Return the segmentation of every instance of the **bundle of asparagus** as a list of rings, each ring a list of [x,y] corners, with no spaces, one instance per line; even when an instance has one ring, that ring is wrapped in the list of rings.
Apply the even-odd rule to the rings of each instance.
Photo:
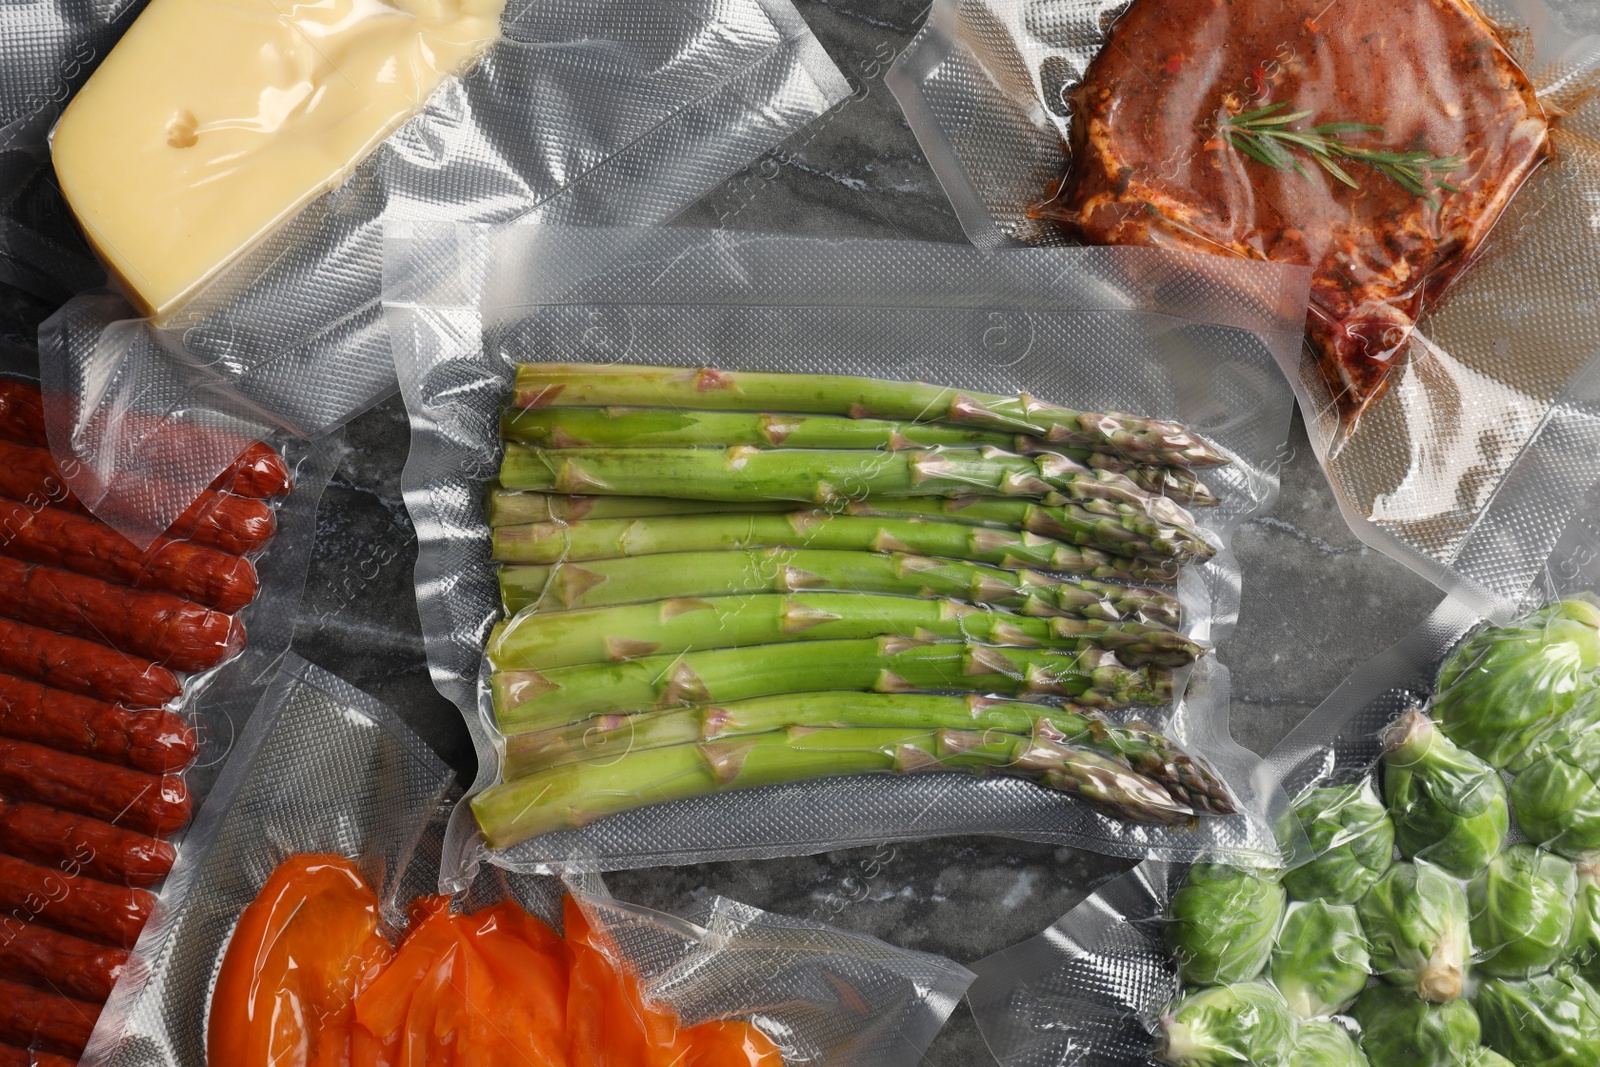
[[[488,640],[494,713],[505,740],[502,782],[473,800],[479,824],[493,848],[645,804],[733,788],[871,771],[963,770],[1012,774],[1080,796],[1110,816],[1148,824],[1180,824],[1235,808],[1218,778],[1146,722],[1114,723],[1107,710],[1169,702],[1172,673],[1204,651],[1179,632],[1179,604],[1169,589],[1183,564],[1208,560],[1215,550],[1184,507],[1217,503],[1194,470],[1228,461],[1181,426],[1129,415],[1080,413],[1023,396],[1006,398],[905,382],[660,367],[524,364],[501,424],[506,456],[486,502],[506,615]]]

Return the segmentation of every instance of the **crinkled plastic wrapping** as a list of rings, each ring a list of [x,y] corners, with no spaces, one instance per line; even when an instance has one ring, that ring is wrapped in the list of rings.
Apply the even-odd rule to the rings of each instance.
[[[140,9],[145,0],[48,0],[0,5],[0,280],[49,300],[62,300],[104,281],[104,273],[76,229],[55,187],[47,137],[68,99],[87,78]]]
[[[552,358],[862,375],[947,383],[1002,393],[1022,391],[1091,409],[1132,411],[1181,422],[1234,456],[1233,464],[1203,472],[1223,504],[1197,510],[1200,523],[1224,546],[1233,528],[1272,501],[1289,410],[1287,389],[1269,362],[1272,350],[1297,345],[1304,270],[1134,249],[1023,250],[991,254],[959,246],[705,232],[434,225],[395,230],[387,243],[386,304],[414,435],[403,488],[421,542],[416,585],[432,674],[439,689],[460,707],[479,747],[479,792],[496,782],[501,754],[487,687],[479,685],[485,640],[501,609],[481,491],[500,464],[499,417],[516,363]],[[1228,671],[1210,655],[1201,660],[1179,705],[1152,718],[1188,751],[1207,760],[1234,789],[1242,815],[1204,820],[1197,831],[1127,825],[1025,781],[957,775],[865,776],[733,792],[639,809],[495,853],[494,863],[542,870],[576,849],[606,868],[812,852],[866,842],[984,831],[1086,846],[1126,855],[1226,855],[1257,866],[1278,859],[1270,822],[1282,799],[1228,734]],[[1238,611],[1240,574],[1226,548],[1204,566],[1184,568],[1178,588],[1189,636],[1212,643],[1226,639]],[[454,820],[445,869],[471,872],[481,845],[465,804]]]
[[[511,0],[503,14],[501,42],[465,76],[445,83],[421,114],[387,139],[343,185],[312,202],[193,298],[168,329],[156,329],[116,296],[90,293],[69,303],[40,329],[46,388],[75,401],[51,432],[59,456],[75,456],[89,473],[80,491],[96,512],[136,541],[154,536],[227,464],[220,448],[174,454],[148,420],[171,420],[214,430],[260,434],[273,425],[314,437],[355,415],[394,387],[393,363],[379,305],[382,225],[397,220],[501,221],[525,218],[560,224],[647,224],[665,221],[757,155],[846,97],[849,87],[788,0],[670,3]]]
[[[1148,1064],[1159,1015],[1181,990],[1176,970],[1163,941],[1164,915],[1188,868],[1185,864],[1147,862],[1096,892],[1042,934],[974,964],[979,976],[969,993],[975,1016],[992,1051],[1005,1067],[1062,1067],[1079,1064]],[[1484,620],[1464,603],[1447,598],[1413,633],[1363,665],[1282,741],[1267,759],[1292,797],[1321,786],[1361,783],[1378,788],[1381,731],[1403,713],[1426,702],[1433,693],[1441,664]],[[1547,599],[1594,589],[1593,568],[1545,583]],[[1526,841],[1513,816],[1506,841]],[[1579,555],[1592,565],[1593,551]],[[1417,853],[1426,860],[1431,845]],[[1479,953],[1496,947],[1477,944]]]
[[[1382,391],[1352,430],[1309,345],[1283,362],[1306,416],[1313,444],[1351,528],[1367,543],[1404,563],[1484,613],[1504,618],[1538,578],[1539,567],[1599,482],[1600,319],[1592,301],[1600,249],[1590,222],[1600,171],[1594,146],[1600,110],[1583,105],[1600,71],[1600,36],[1572,33],[1541,0],[1491,0],[1478,6],[1508,32],[1509,51],[1527,73],[1545,110],[1554,116],[1551,162],[1534,170],[1482,246],[1481,254],[1410,334]],[[971,239],[983,247],[1066,242],[1066,233],[1026,212],[1062,174],[1072,127],[1070,92],[1106,41],[1106,29],[1123,4],[1109,0],[939,0],[925,28],[888,78]],[[1270,82],[1275,55],[1264,57],[1259,73]],[[1319,181],[1329,176],[1304,157],[1305,166]]]
[[[120,981],[82,1062],[86,1065],[204,1065],[206,1007],[233,925],[275,867],[291,854],[314,851],[349,855],[378,892],[385,918],[398,930],[406,925],[406,905],[417,896],[436,892],[443,819],[456,792],[451,772],[387,708],[335,677],[290,655],[260,697],[257,710],[193,830],[194,845],[182,857],[136,950],[137,962]],[[706,900],[690,916],[669,916],[612,899],[597,876],[574,869],[563,881],[487,868],[460,899],[469,911],[509,897],[559,928],[561,897],[571,891],[641,976],[648,994],[672,1007],[687,1023],[734,1016],[751,1018],[782,1047],[786,1063],[870,1067],[913,1067],[962,994],[971,974],[950,961],[807,921],[773,915],[719,897]]]

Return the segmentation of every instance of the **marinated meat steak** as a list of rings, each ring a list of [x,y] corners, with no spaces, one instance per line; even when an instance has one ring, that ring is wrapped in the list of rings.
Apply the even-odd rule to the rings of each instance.
[[[1347,419],[1358,415],[1382,390],[1386,376],[1420,314],[1465,266],[1522,182],[1547,154],[1548,123],[1531,86],[1488,21],[1460,0],[1137,0],[1111,28],[1108,41],[1073,94],[1071,163],[1057,191],[1033,214],[1058,221],[1089,243],[1149,245],[1305,264],[1314,267],[1308,333],[1331,391]],[[1225,126],[1276,105],[1270,119],[1299,116],[1274,128],[1301,135],[1315,128],[1358,151],[1419,152],[1445,165],[1420,173],[1420,193],[1361,158],[1334,158],[1356,189],[1323,168],[1303,145],[1282,137],[1272,166],[1242,151]]]

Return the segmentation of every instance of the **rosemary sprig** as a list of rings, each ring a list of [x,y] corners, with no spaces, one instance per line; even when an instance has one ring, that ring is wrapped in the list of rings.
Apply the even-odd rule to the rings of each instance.
[[[1264,165],[1281,170],[1294,170],[1309,180],[1311,174],[1291,149],[1298,148],[1311,155],[1317,164],[1342,183],[1357,190],[1361,185],[1337,161],[1348,160],[1365,164],[1413,194],[1436,204],[1438,200],[1425,182],[1451,192],[1461,191],[1436,174],[1456,170],[1464,166],[1464,156],[1436,158],[1423,151],[1390,152],[1349,145],[1340,136],[1352,132],[1381,132],[1382,126],[1345,122],[1324,123],[1304,130],[1292,130],[1287,127],[1312,115],[1310,110],[1282,113],[1287,104],[1281,102],[1223,118],[1217,127],[1233,146]]]

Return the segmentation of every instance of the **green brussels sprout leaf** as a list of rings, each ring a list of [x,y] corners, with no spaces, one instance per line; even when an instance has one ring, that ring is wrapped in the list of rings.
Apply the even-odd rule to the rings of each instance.
[[[1484,1043],[1519,1067],[1590,1067],[1600,1064],[1600,993],[1573,969],[1564,966],[1548,973],[1517,980],[1490,978],[1481,982],[1475,998],[1482,1025]]]
[[[1408,858],[1422,859],[1460,877],[1469,878],[1481,871],[1500,850],[1510,825],[1505,785],[1497,771],[1482,760],[1452,743],[1420,709],[1406,711],[1383,732],[1385,793],[1400,852]]]
[[[1401,862],[1390,868],[1356,906],[1368,942],[1374,973],[1387,982],[1400,987],[1425,1001],[1443,1004],[1461,995],[1471,955],[1468,903],[1463,889],[1453,878],[1429,864]]]
[[[1466,1001],[1458,999],[1445,1004],[1432,1004],[1419,1000],[1408,991],[1388,986],[1368,988],[1357,1000],[1351,1012],[1361,1027],[1360,1044],[1372,1067],[1462,1067],[1471,1063],[1477,1054],[1481,1036],[1478,1016]]]
[[[1305,901],[1323,900],[1335,904],[1354,905],[1393,861],[1394,830],[1386,810],[1369,784],[1354,784],[1313,789],[1299,799],[1294,809],[1311,844],[1315,859],[1284,874],[1283,885],[1295,899]]]
[[[1163,1016],[1156,1051],[1157,1058],[1176,1067],[1229,1067],[1233,1065],[1256,1067],[1288,1067],[1296,1036],[1296,1019],[1279,993],[1265,984],[1250,982],[1203,989],[1178,1002]]]
[[[1286,897],[1275,873],[1218,864],[1195,864],[1170,902],[1166,932],[1168,945],[1177,962],[1181,979],[1190,986],[1236,983],[1256,977],[1264,969],[1272,951],[1274,937],[1285,909]]]
[[[1289,1067],[1368,1067],[1368,1061],[1344,1026],[1330,1020],[1307,1020],[1300,1023],[1296,1039],[1296,1046],[1289,1060]]]
[[[1470,930],[1478,953],[1476,965],[1482,972],[1497,977],[1524,977],[1550,969],[1565,955],[1573,930],[1577,872],[1572,862],[1527,844],[1517,844],[1504,851],[1469,886]]]
[[[1292,905],[1283,922],[1271,960],[1271,979],[1296,1013],[1308,1019],[1332,1014],[1345,1009],[1365,987],[1371,970],[1367,942],[1354,907],[1321,901]]]
[[[1441,666],[1433,710],[1451,740],[1499,768],[1517,770],[1539,754],[1541,735],[1571,710],[1578,695],[1593,686],[1593,675],[1600,662],[1600,606],[1582,597],[1551,604],[1508,626],[1488,626],[1469,637]]]
[[[1595,765],[1576,762],[1571,756],[1548,755],[1514,776],[1509,792],[1518,827],[1528,839],[1574,859],[1600,851],[1600,777],[1588,768]]]

